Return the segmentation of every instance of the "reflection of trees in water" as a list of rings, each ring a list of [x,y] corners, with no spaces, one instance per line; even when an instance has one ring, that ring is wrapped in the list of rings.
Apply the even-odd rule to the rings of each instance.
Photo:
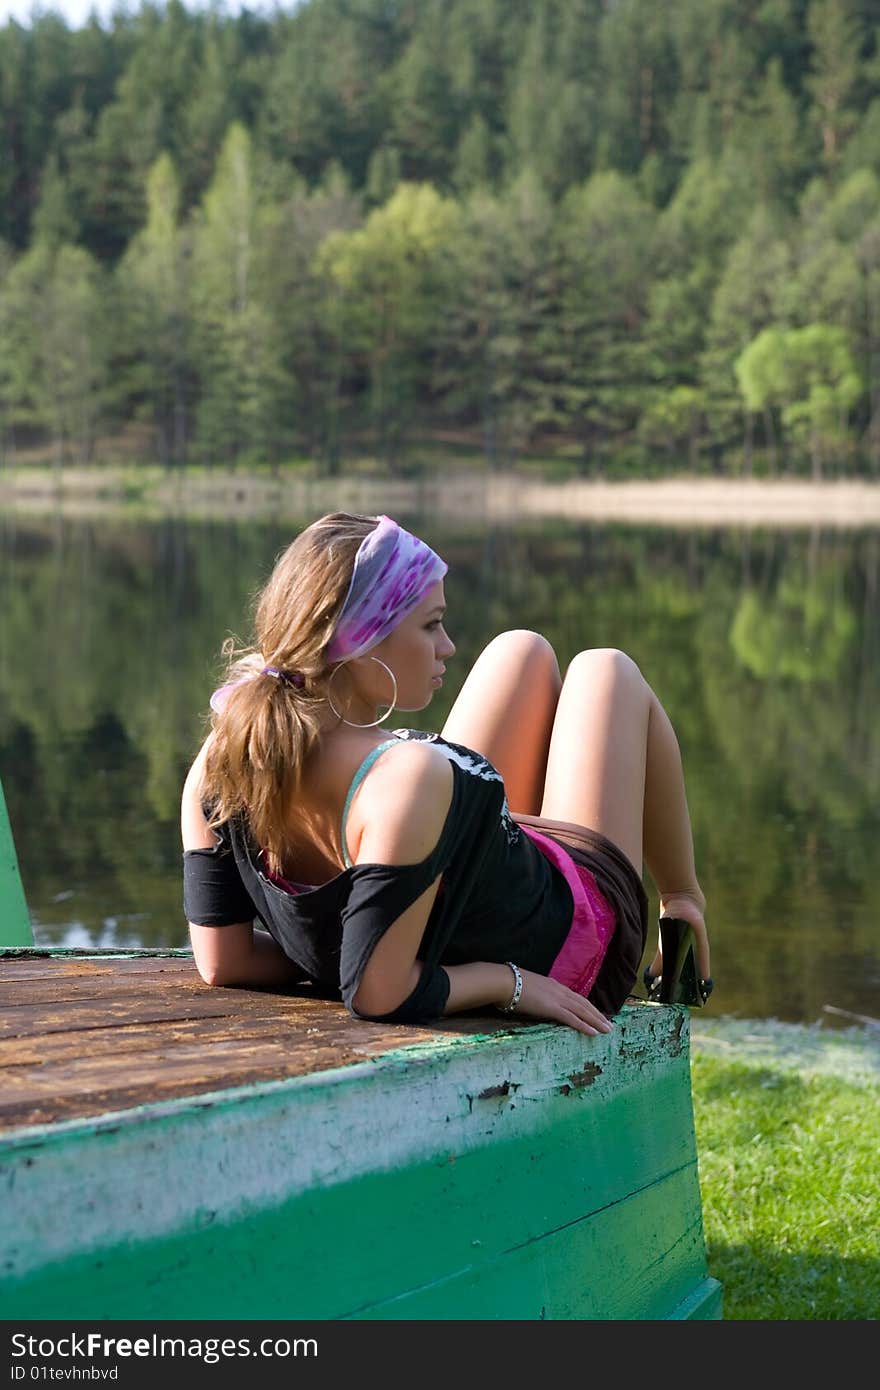
[[[410,522],[448,558],[449,629],[459,649],[452,670],[463,674],[486,640],[507,626],[545,631],[565,664],[582,646],[619,646],[632,654],[669,709],[683,746],[698,854],[710,903],[725,1011],[815,1019],[825,1002],[841,1004],[833,982],[848,967],[847,1006],[876,1015],[865,964],[876,971],[877,874],[873,867],[880,805],[878,534],[657,530],[551,521],[487,528],[478,519],[452,527],[421,518]],[[297,527],[209,522],[116,525],[17,521],[0,531],[0,585],[4,616],[0,653],[0,764],[29,900],[42,923],[81,920],[97,932],[104,918],[143,912],[127,939],[179,945],[183,938],[179,880],[178,801],[182,776],[199,740],[224,636],[249,637],[251,598]],[[453,683],[422,718],[439,728],[455,693]],[[54,905],[52,898],[73,888],[76,898]]]
[[[556,537],[518,532],[499,548],[496,618],[546,631],[565,661],[582,645],[620,645],[634,656],[672,714],[684,751],[696,842],[713,913],[719,975],[725,979],[726,1008],[784,1017],[818,1018],[823,1004],[838,1001],[841,969],[850,969],[847,997],[860,999],[862,1012],[877,1012],[864,962],[876,959],[876,921],[880,904],[874,863],[878,829],[880,729],[875,718],[880,672],[876,594],[878,536],[755,532],[747,539],[724,531],[672,534],[621,528],[562,528]]]
[[[730,642],[735,658],[743,668],[759,679],[778,678],[802,685],[836,676],[850,648],[856,623],[854,615],[844,596],[825,587],[825,576],[813,572],[805,582],[801,576],[792,575],[785,578],[768,604],[766,597],[753,589],[743,591],[736,609],[730,631]]]
[[[865,610],[866,552],[876,541],[869,535],[854,538],[789,536],[757,585],[726,596],[733,608],[716,628],[706,624],[701,637],[702,683],[724,794],[708,801],[699,818],[711,834],[721,893],[739,915],[738,938],[742,943],[742,977],[762,955],[768,966],[752,986],[764,994],[764,1012],[786,1017],[817,1018],[823,1003],[834,1003],[843,971],[853,977],[847,991],[862,1000],[862,1012],[877,1012],[863,964],[876,955],[877,885],[873,865],[878,825],[878,729],[868,710],[876,706],[880,664],[865,661],[864,623],[877,624],[876,610]]]
[[[115,714],[104,710],[76,737],[57,738],[47,743],[39,732],[18,721],[8,726],[0,743],[0,761],[27,899],[39,922],[79,921],[97,930],[107,918],[132,919],[133,929],[119,931],[120,943],[167,941],[179,918],[179,893],[169,893],[172,876],[179,872],[179,855],[164,820],[144,812],[143,792],[147,762]]]

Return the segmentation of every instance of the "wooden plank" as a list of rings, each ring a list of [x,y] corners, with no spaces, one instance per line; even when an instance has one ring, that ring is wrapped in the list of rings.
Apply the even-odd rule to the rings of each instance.
[[[312,1054],[298,1056],[298,1069],[292,1068],[289,1048],[283,1040],[263,1036],[251,1041],[234,1035],[223,1039],[208,1037],[197,1039],[186,1047],[174,1036],[165,1040],[171,1045],[163,1048],[152,1041],[146,1055],[109,1049],[102,1055],[92,1053],[79,1059],[54,1061],[51,1065],[15,1065],[5,1073],[0,1098],[0,1130],[106,1113],[110,1111],[249,1084],[288,1079],[294,1075],[310,1075],[321,1069]],[[322,1058],[323,1069],[363,1060],[363,1050],[344,1057],[327,1051]]]
[[[306,985],[283,990],[210,989],[201,982],[191,959],[167,962],[140,959],[76,960],[48,957],[2,961],[4,989],[0,1019],[0,1130],[75,1118],[246,1084],[308,1075],[380,1055],[400,1045],[403,1036],[409,1044],[506,1027],[496,1016],[446,1020],[438,1027],[404,1029],[352,1019],[337,1000],[320,997]]]
[[[146,999],[142,996],[114,997],[110,995],[103,1003],[69,997],[48,1003],[22,1003],[6,1010],[0,1026],[0,1038],[23,1038],[58,1033],[69,1035],[102,1027],[112,1028],[168,1020],[229,1017],[230,1011],[218,1009],[217,1001],[205,999],[188,999],[179,997]]]
[[[40,956],[31,951],[25,954],[0,952],[0,999],[26,988],[38,990],[42,984],[54,990],[68,980],[76,990],[82,988],[83,980],[93,981],[97,989],[102,981],[128,980],[133,985],[145,978],[158,981],[189,983],[196,987],[203,987],[192,958],[143,958],[91,956],[80,960],[47,953]]]
[[[211,1019],[175,1020],[105,1029],[84,1030],[79,1036],[79,1045],[83,1053],[94,1060],[104,1055],[121,1057],[157,1050],[167,1052],[172,1048],[178,1050],[191,1046],[204,1052],[217,1043],[227,1040],[251,1045],[259,1039],[274,1044],[281,1042],[288,1051],[283,1025],[290,1022],[285,1016],[266,1011],[249,1021],[236,1017],[222,1017]],[[70,1058],[70,1035],[63,1033],[25,1038],[16,1037],[0,1041],[0,1072],[16,1066],[38,1066],[46,1068]]]
[[[189,978],[197,974],[192,959],[168,960],[167,964],[162,964],[153,959],[131,959],[124,957],[115,959],[93,958],[75,961],[48,955],[40,959],[24,958],[11,958],[7,952],[0,955],[0,993],[20,987],[23,981],[58,980],[65,977],[78,978],[83,976],[98,979],[102,976],[117,978],[121,976],[146,976],[158,979],[180,977]]]
[[[0,948],[1,979],[9,966],[23,976],[29,973],[44,973],[49,969],[53,973],[63,966],[73,973],[92,970],[112,969],[119,965],[129,972],[135,972],[140,969],[166,971],[193,969],[193,957],[190,949],[165,947],[156,948],[110,947],[75,948],[49,945],[20,948]]]

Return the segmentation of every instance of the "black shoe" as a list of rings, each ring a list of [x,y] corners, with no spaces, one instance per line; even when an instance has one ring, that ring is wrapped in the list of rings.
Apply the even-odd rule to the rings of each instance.
[[[659,922],[662,962],[662,975],[653,977],[648,966],[642,974],[650,1002],[675,1003],[698,1008],[704,1007],[713,991],[713,979],[699,979],[696,963],[696,945],[692,925],[684,919],[661,917]]]

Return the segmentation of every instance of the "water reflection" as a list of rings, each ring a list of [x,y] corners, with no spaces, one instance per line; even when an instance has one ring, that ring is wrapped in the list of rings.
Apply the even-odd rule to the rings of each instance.
[[[583,646],[621,646],[636,659],[670,711],[683,748],[701,877],[709,900],[718,991],[713,1010],[749,1016],[847,1023],[846,1015],[823,1015],[823,1006],[880,1018],[880,889],[876,866],[880,796],[878,565],[880,533],[706,530],[686,531],[545,521],[498,528],[408,518],[449,561],[449,623],[462,673],[491,634],[510,625],[539,628],[553,641],[563,663]],[[7,520],[0,523],[0,768],[36,937],[41,944],[183,946],[186,942],[180,891],[178,809],[180,784],[198,741],[223,637],[247,635],[251,597],[297,526]],[[422,719],[438,728],[454,695],[455,680]]]

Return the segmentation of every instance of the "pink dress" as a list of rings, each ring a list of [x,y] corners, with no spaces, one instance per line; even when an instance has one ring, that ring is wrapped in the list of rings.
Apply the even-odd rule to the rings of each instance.
[[[561,871],[569,885],[575,903],[571,926],[548,974],[584,997],[588,996],[595,982],[616,926],[615,910],[598,888],[594,875],[586,868],[576,863],[560,844],[526,825],[522,827],[549,861]]]

